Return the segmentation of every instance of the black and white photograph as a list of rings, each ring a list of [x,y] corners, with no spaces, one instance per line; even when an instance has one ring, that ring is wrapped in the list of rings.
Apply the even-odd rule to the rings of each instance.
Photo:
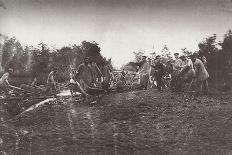
[[[0,155],[232,155],[232,0],[0,0]]]

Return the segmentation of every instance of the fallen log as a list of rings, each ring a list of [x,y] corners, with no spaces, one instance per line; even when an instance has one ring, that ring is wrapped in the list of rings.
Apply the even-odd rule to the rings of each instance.
[[[22,100],[22,97],[11,97],[9,98],[0,98],[0,101],[5,101],[18,100]]]
[[[25,101],[30,100],[41,99],[54,98],[54,96],[40,96],[36,97],[29,97],[25,99],[25,97],[16,97],[4,98],[0,98],[0,101],[5,101],[18,100],[24,100]]]
[[[43,91],[43,89],[42,88],[38,88],[37,86],[37,88],[29,85],[23,84],[22,85],[21,83],[20,88],[26,91],[28,91],[32,93],[42,93]]]

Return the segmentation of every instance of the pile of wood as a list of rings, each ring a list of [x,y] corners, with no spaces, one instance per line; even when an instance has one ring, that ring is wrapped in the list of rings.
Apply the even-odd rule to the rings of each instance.
[[[9,96],[0,98],[0,103],[3,104],[4,107],[10,115],[16,115],[20,113],[31,106],[48,98],[50,98],[53,96],[50,94],[45,94],[45,88],[41,87],[35,87],[23,84],[19,87],[9,85],[11,86],[8,87],[12,90],[9,91]]]

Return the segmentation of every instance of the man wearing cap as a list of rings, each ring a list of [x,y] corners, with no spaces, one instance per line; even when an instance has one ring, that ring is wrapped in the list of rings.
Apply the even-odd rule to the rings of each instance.
[[[179,57],[179,53],[174,53],[175,61],[174,59],[173,67],[173,71],[171,75],[170,87],[172,90],[173,91],[181,91],[182,80],[181,82],[179,76],[180,74],[182,61]]]
[[[163,80],[164,72],[164,65],[161,61],[161,57],[159,56],[160,55],[156,56],[156,63],[154,67],[155,69],[155,78],[157,83],[157,87],[158,91],[161,91],[164,86]]]
[[[2,77],[0,79],[0,92],[2,90],[5,94],[7,98],[9,94],[7,87],[9,86],[9,81],[8,83],[9,76],[13,73],[13,69],[9,68],[11,69],[8,69],[8,71],[4,73]]]
[[[209,75],[202,61],[198,59],[197,59],[195,55],[191,55],[190,57],[193,63],[194,68],[195,70],[195,74],[194,76],[196,84],[197,93],[199,94],[203,93],[204,94],[208,93],[208,83],[207,79],[209,78]]]
[[[173,66],[174,72],[178,73],[180,71],[181,67],[182,60],[179,58],[179,53],[174,53],[175,60],[174,61]]]
[[[140,83],[141,89],[145,89],[146,90],[148,85],[149,79],[150,70],[150,66],[146,59],[146,56],[142,56],[142,61],[140,63],[139,73],[140,75]]]

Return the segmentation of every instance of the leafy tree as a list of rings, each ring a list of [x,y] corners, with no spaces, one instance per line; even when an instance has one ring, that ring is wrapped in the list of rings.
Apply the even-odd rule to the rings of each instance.
[[[24,73],[25,73],[26,64],[27,60],[27,55],[24,51],[21,45],[17,40],[14,44],[14,53],[12,57],[13,58],[9,60],[9,66],[14,69],[14,73],[18,75]]]
[[[4,43],[7,38],[8,37],[2,34],[0,34],[0,73],[3,72],[2,61],[2,54]]]
[[[216,45],[217,45],[216,38],[216,34],[214,34],[214,35],[207,38],[202,41],[198,44],[199,50],[199,52],[205,56],[207,60],[207,69],[210,75],[210,80],[213,81],[218,80],[223,78],[220,76],[224,74],[221,72],[224,65],[223,64],[223,56],[222,52],[218,49]]]
[[[15,38],[10,38],[4,37],[4,43],[0,44],[1,53],[0,54],[0,58],[2,58],[1,65],[5,68],[12,67],[17,76],[26,75],[26,76],[30,75],[30,79],[31,78],[37,77],[39,83],[43,83],[46,81],[47,75],[51,68],[57,68],[59,73],[58,80],[62,81],[66,80],[69,76],[70,70],[78,68],[79,64],[83,62],[84,57],[90,57],[90,59],[98,64],[100,68],[104,68],[107,64],[107,68],[113,69],[112,63],[112,59],[107,59],[102,56],[100,47],[99,47],[98,43],[94,42],[83,41],[80,45],[75,45],[64,47],[60,49],[51,50],[44,42],[39,43],[37,48],[30,46],[26,46],[24,49],[21,45]],[[2,39],[2,35],[0,35],[0,39]]]
[[[142,59],[143,54],[144,56],[145,51],[141,50],[133,52],[135,58],[135,62],[140,62]]]
[[[6,39],[4,42],[4,44],[2,48],[2,60],[1,64],[4,69],[11,67],[9,65],[9,63],[13,56],[15,52],[15,47],[14,45],[16,41],[16,38],[9,38],[11,39]]]
[[[182,48],[181,51],[181,52],[184,54],[182,55],[189,56],[193,53],[190,51],[186,48]]]
[[[230,30],[224,35],[224,39],[223,41],[220,45],[222,46],[223,62],[224,62],[223,65],[224,65],[223,69],[225,73],[224,76],[225,74],[224,79],[225,77],[225,83],[230,82],[232,84],[231,78],[232,68],[232,31]]]
[[[214,35],[207,38],[203,41],[198,44],[198,46],[201,52],[204,53],[205,56],[207,56],[214,53],[218,52],[218,47],[217,49],[218,42],[217,44],[216,39],[217,37],[215,33]]]
[[[51,67],[52,66],[58,69],[59,76],[59,80],[62,81],[66,80],[69,76],[69,72],[70,73],[72,69],[77,68],[72,65],[74,65],[74,61],[76,61],[77,52],[76,54],[72,47],[61,47],[63,48],[59,49],[55,52],[50,55],[50,59],[52,59],[51,63]],[[80,59],[77,61],[81,61],[81,59]]]
[[[136,72],[138,69],[138,65],[137,67],[138,63],[132,62],[131,62],[127,63],[127,64],[122,66],[121,69],[121,70],[124,69],[128,71],[131,71]]]
[[[101,54],[100,52],[101,50],[98,44],[99,43],[93,42],[83,41],[81,45],[80,46],[81,49],[83,53],[84,58],[85,57],[89,57],[91,61],[93,61],[97,63],[99,65],[104,66],[105,62],[106,64],[106,59],[104,59],[104,58]]]
[[[215,34],[212,36],[207,38],[203,41],[199,43],[199,52],[201,52],[207,59],[207,69],[210,75],[210,82],[211,80],[213,84],[219,84],[220,86],[220,83],[226,85],[228,84],[231,78],[229,75],[229,74],[231,71],[231,53],[232,35],[231,31],[227,31],[229,32],[225,34],[223,42],[221,43],[216,42],[216,34]],[[221,45],[221,49],[220,47]]]
[[[163,57],[169,60],[172,59],[171,54],[168,47],[166,46],[168,45],[164,45],[163,50],[162,48],[161,53],[162,57]]]
[[[38,44],[39,48],[35,48],[31,51],[32,53],[32,61],[31,65],[32,65],[30,73],[32,77],[32,78],[37,77],[37,78],[39,77],[41,81],[39,82],[44,82],[46,78],[45,75],[47,75],[49,71],[50,67],[49,61],[51,61],[50,52],[49,54],[49,49],[46,44],[45,44],[42,42]]]

